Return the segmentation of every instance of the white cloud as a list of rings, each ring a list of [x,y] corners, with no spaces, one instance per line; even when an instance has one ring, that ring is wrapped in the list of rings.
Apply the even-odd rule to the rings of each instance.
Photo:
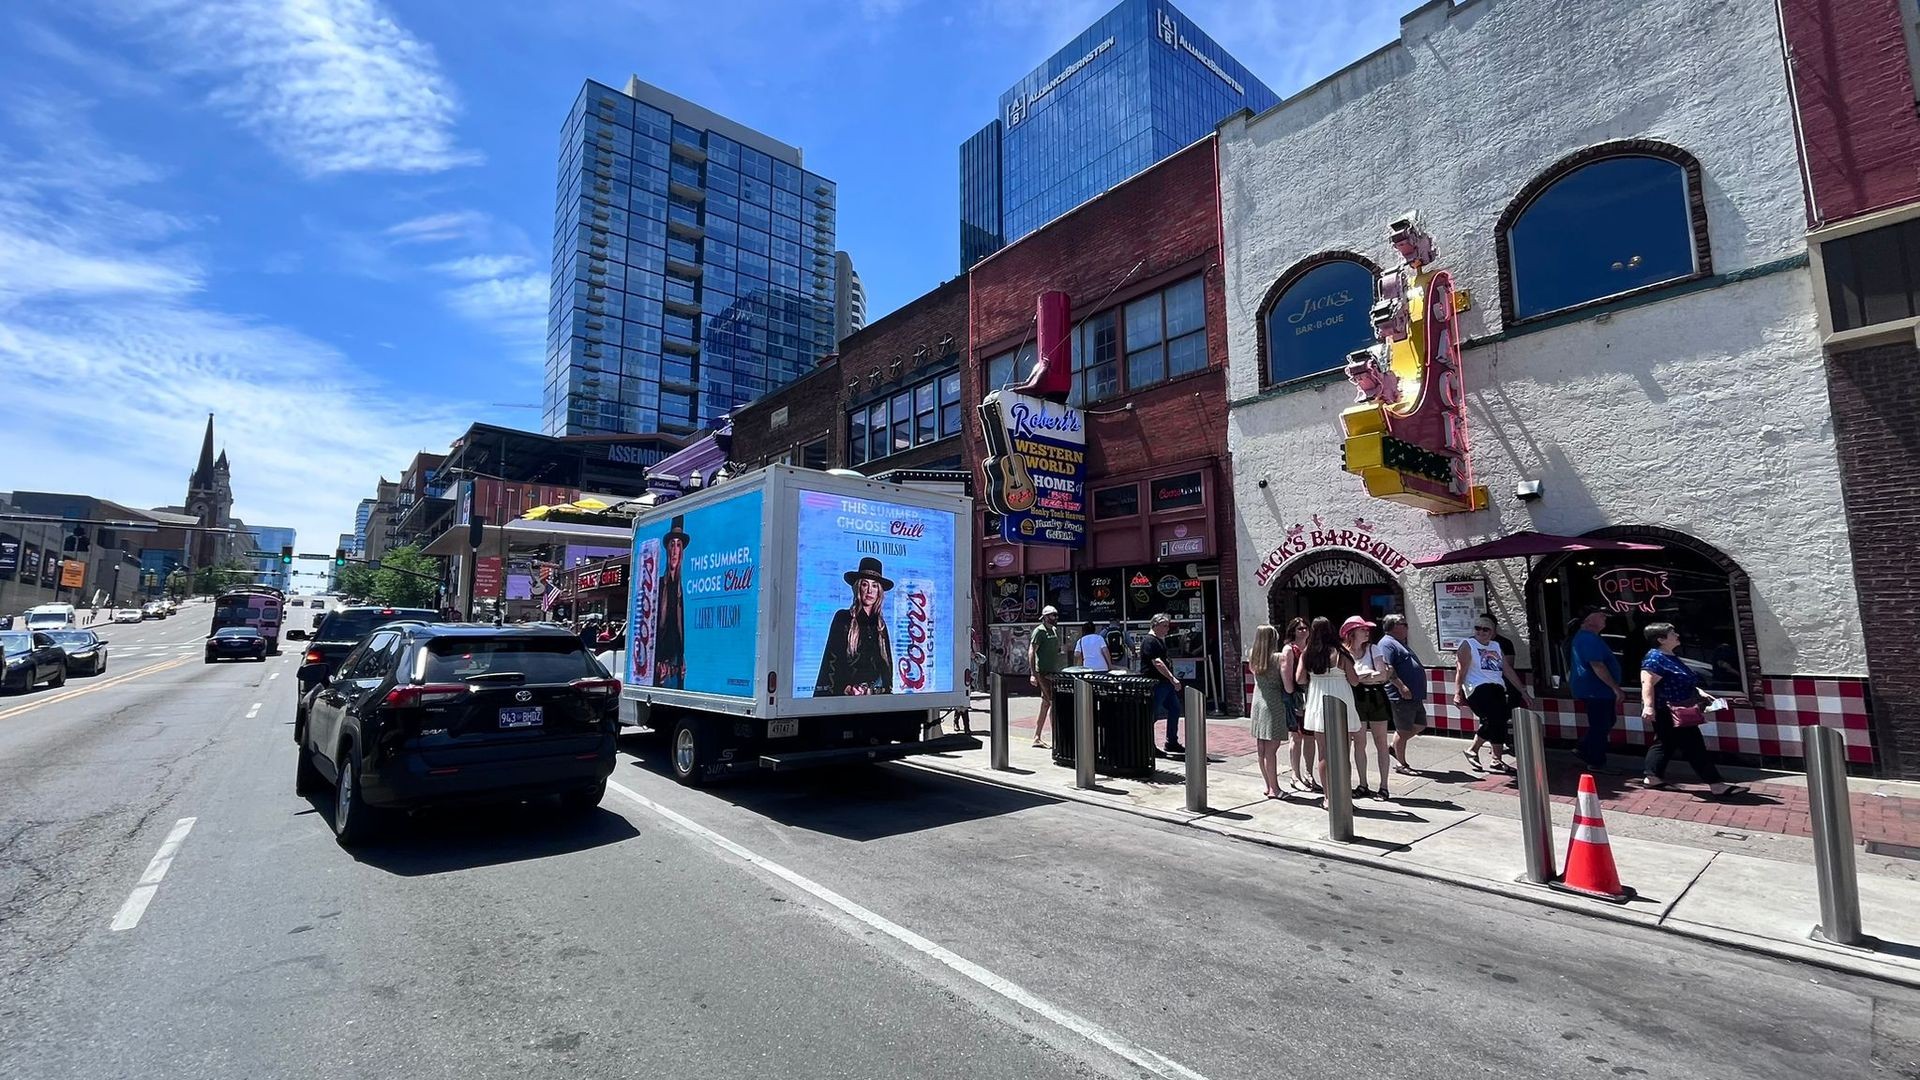
[[[34,487],[82,492],[141,507],[179,502],[208,411],[217,413],[217,433],[233,464],[237,513],[253,524],[295,527],[307,549],[326,549],[380,473],[395,474],[421,449],[443,449],[477,411],[453,389],[435,386],[404,397],[361,375],[352,358],[299,332],[209,306],[199,290],[206,272],[177,241],[187,224],[127,201],[128,191],[158,174],[136,159],[124,158],[120,172],[98,170],[99,144],[76,106],[57,130],[39,130],[40,153],[0,144],[0,370],[15,374],[0,401],[0,460],[30,463]]]
[[[458,210],[425,215],[400,222],[384,230],[382,234],[395,243],[435,243],[475,239],[488,229],[491,220],[482,212],[470,210]]]
[[[480,161],[480,155],[457,145],[453,126],[459,105],[431,47],[418,40],[376,0],[110,0],[103,12],[141,35],[170,73],[206,87],[206,101],[307,175],[355,172],[435,172]]]
[[[476,280],[494,278],[510,274],[526,272],[532,264],[531,258],[520,255],[475,255],[436,264],[429,268],[434,272],[464,280]]]

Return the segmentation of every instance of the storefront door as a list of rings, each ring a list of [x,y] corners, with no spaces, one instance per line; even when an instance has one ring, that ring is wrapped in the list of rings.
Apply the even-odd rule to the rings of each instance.
[[[1386,614],[1406,611],[1400,588],[1384,571],[1369,561],[1354,556],[1329,554],[1303,561],[1277,577],[1269,595],[1269,616],[1274,626],[1282,628],[1295,616],[1310,622],[1317,617],[1327,617],[1336,626],[1357,613],[1377,623]]]

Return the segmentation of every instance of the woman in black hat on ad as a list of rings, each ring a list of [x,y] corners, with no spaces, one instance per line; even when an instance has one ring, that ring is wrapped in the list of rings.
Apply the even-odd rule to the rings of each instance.
[[[655,643],[655,686],[684,689],[686,670],[684,608],[682,565],[685,550],[690,545],[691,537],[684,529],[685,515],[676,515],[671,522],[670,529],[662,539],[665,568],[659,583]]]
[[[881,560],[864,556],[857,569],[842,575],[853,591],[850,607],[835,612],[813,692],[815,696],[844,696],[892,693],[893,658],[884,617],[884,596],[895,584],[884,576]]]

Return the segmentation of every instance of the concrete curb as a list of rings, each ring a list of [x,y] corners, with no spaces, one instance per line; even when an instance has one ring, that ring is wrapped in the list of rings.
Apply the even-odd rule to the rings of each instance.
[[[1596,901],[1592,902],[1516,880],[1510,883],[1458,874],[1399,861],[1328,842],[1320,843],[1243,829],[1216,821],[1211,816],[1117,804],[1100,797],[1043,788],[924,757],[900,762],[908,766],[986,784],[1117,811],[1174,825],[1194,827],[1218,836],[1419,878],[1616,922],[1630,924],[1712,944],[1802,963],[1920,990],[1920,973],[1881,963],[1840,946],[1824,945],[1810,940],[1803,944],[1692,923],[1671,923],[1662,915],[1636,912]]]

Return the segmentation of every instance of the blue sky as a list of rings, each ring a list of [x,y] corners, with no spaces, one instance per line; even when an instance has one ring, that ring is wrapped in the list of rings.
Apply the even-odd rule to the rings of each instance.
[[[957,260],[957,145],[993,116],[997,95],[1112,5],[1108,2],[1001,0],[959,5],[921,0],[614,0],[498,3],[459,0],[24,0],[0,16],[0,297],[0,488],[83,491],[141,507],[179,502],[209,410],[235,466],[236,512],[253,523],[297,527],[303,550],[327,550],[382,472],[394,479],[416,450],[440,450],[473,419],[534,428],[539,400],[558,128],[584,77],[620,86],[631,73],[804,149],[808,166],[840,184],[839,242],[854,255],[877,317],[953,275]],[[1284,96],[1394,38],[1406,0],[1338,5],[1187,0],[1178,6]]]

